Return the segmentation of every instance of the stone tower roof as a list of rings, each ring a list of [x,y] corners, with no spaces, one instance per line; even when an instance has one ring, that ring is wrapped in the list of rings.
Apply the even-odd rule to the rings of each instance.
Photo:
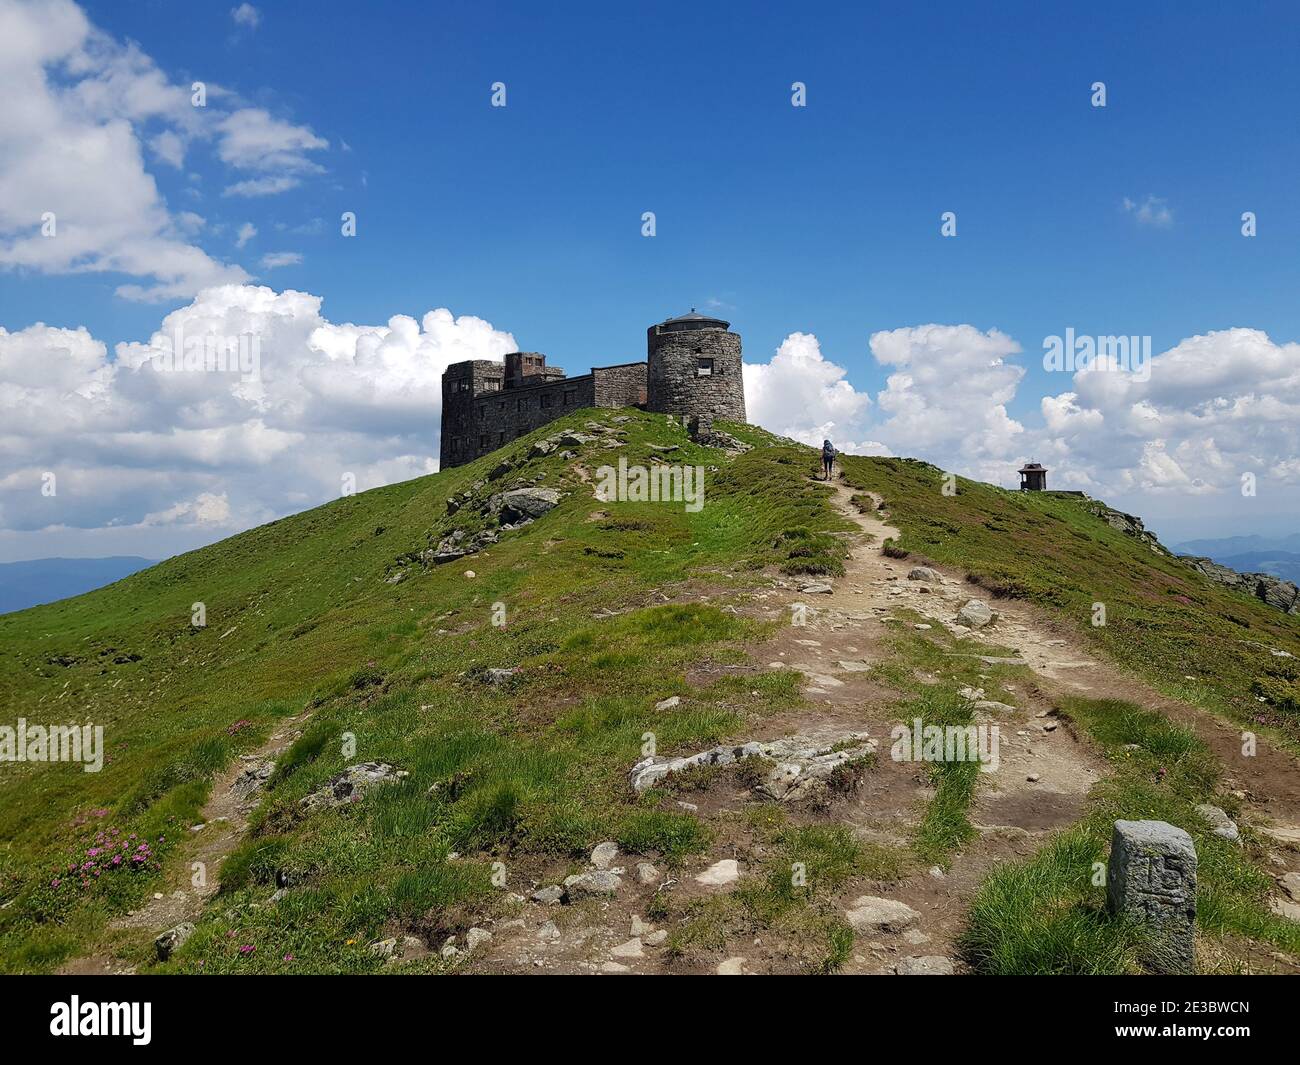
[[[690,313],[665,320],[659,326],[659,331],[666,332],[719,328],[725,330],[729,328],[730,322],[698,313],[692,308]]]

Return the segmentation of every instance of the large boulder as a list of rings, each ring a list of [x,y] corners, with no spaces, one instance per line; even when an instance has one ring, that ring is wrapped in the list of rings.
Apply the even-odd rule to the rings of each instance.
[[[970,599],[959,610],[955,619],[957,624],[974,629],[979,629],[985,627],[993,621],[994,615],[990,607],[981,600]]]
[[[585,897],[614,895],[622,885],[621,877],[613,870],[594,870],[588,872],[571,876],[565,879],[564,886],[568,900],[573,901]]]
[[[489,510],[494,514],[499,515],[503,524],[509,523],[514,524],[535,519],[547,513],[560,502],[561,494],[555,489],[536,487],[524,487],[493,495],[489,502]]]

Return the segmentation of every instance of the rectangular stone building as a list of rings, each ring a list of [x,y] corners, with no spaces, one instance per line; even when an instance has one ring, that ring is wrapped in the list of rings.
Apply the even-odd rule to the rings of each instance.
[[[647,362],[636,362],[594,369],[581,377],[567,378],[563,369],[548,366],[542,353],[518,353],[507,354],[504,364],[486,360],[473,360],[454,364],[444,373],[440,469],[465,464],[563,415],[585,407],[644,407],[647,396]]]

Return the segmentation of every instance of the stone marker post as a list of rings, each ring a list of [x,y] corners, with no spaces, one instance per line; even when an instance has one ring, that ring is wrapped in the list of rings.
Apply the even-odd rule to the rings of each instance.
[[[1195,972],[1194,945],[1197,856],[1191,837],[1184,830],[1162,821],[1115,821],[1107,880],[1107,895],[1109,911],[1144,924],[1152,935],[1141,961],[1158,973],[1189,974]]]

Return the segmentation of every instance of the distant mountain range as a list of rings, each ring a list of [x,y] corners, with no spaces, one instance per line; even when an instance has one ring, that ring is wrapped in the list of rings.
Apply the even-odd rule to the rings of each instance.
[[[1256,535],[1188,541],[1174,546],[1175,553],[1211,558],[1215,562],[1241,572],[1266,572],[1300,585],[1300,533],[1280,538],[1269,538]]]
[[[114,556],[101,558],[50,558],[0,564],[0,613],[7,613],[81,594],[111,583],[154,564],[155,560],[132,556]]]

